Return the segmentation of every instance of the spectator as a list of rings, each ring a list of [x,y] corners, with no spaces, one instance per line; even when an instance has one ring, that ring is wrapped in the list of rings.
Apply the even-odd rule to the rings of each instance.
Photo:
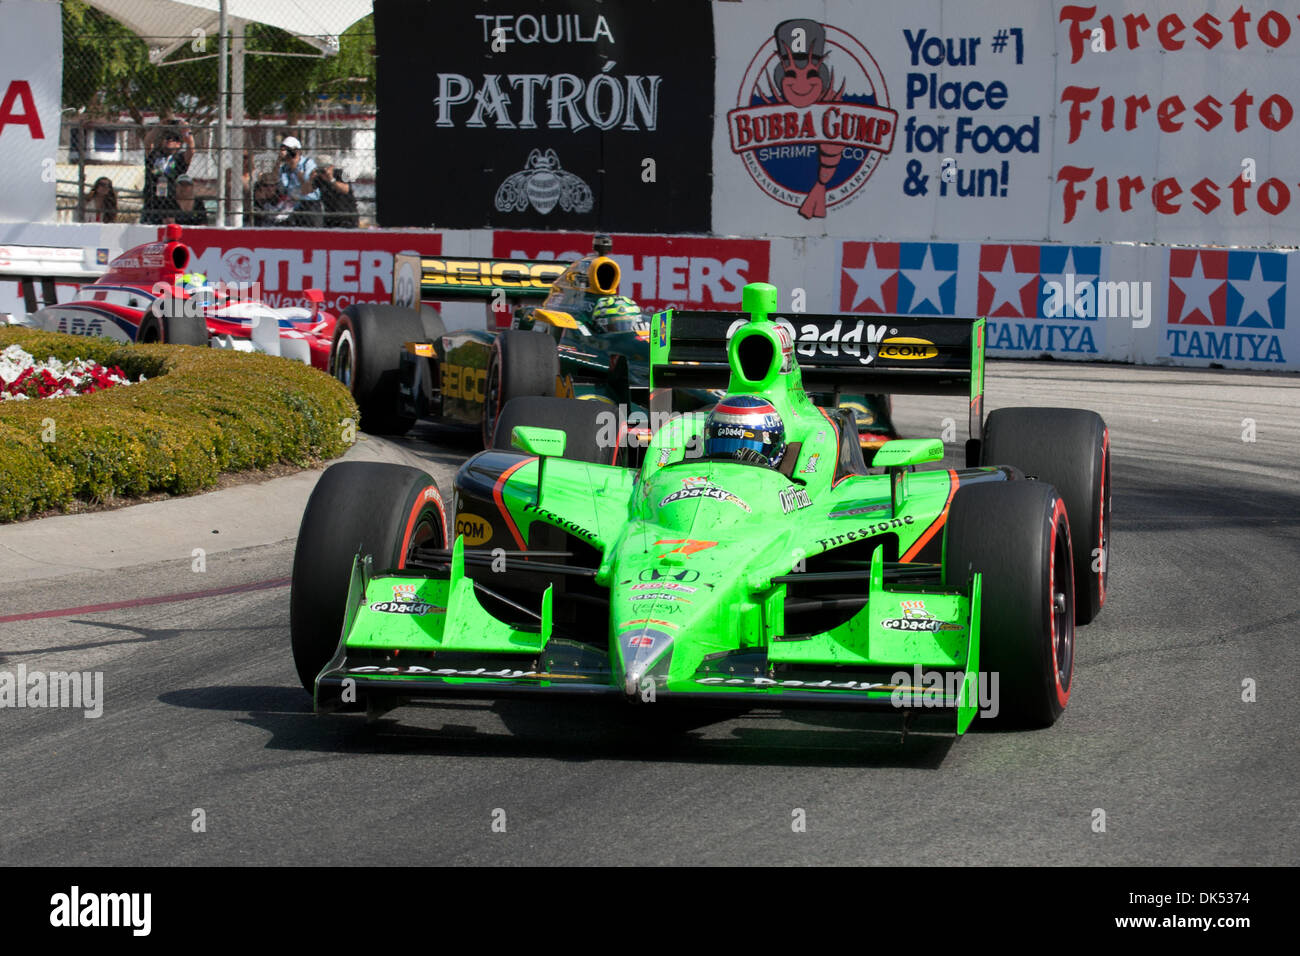
[[[282,193],[279,178],[275,173],[268,172],[259,176],[254,186],[253,205],[251,219],[254,226],[286,225],[292,204]]]
[[[160,124],[152,128],[145,136],[144,144],[146,149],[143,211],[140,222],[148,224],[161,224],[165,212],[175,208],[176,180],[187,171],[194,154],[194,139],[187,122],[182,121],[180,127]]]
[[[335,167],[331,158],[327,156],[317,156],[316,161],[316,183],[320,191],[324,215],[323,220],[326,227],[357,228],[357,203],[350,184],[346,182],[343,169]]]
[[[204,200],[195,196],[195,185],[190,175],[182,175],[176,179],[177,196],[173,207],[166,215],[164,220],[182,225],[200,226],[209,224],[209,215]]]
[[[116,194],[111,180],[105,176],[96,180],[91,189],[86,195],[84,201],[84,222],[103,223],[112,223],[116,221],[118,203]]]
[[[279,149],[280,166],[279,171],[281,190],[292,203],[292,214],[286,224],[292,226],[321,226],[322,208],[320,191],[315,178],[316,163],[304,155],[301,143],[296,137],[290,136],[284,139]]]

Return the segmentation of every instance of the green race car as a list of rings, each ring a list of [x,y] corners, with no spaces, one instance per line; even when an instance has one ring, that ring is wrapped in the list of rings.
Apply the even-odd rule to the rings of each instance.
[[[620,697],[636,705],[698,705],[728,708],[844,707],[896,714],[907,721],[931,715],[961,734],[979,711],[1013,726],[1047,726],[1061,714],[1071,693],[1076,627],[1093,619],[1105,601],[1110,510],[1108,432],[1099,415],[1075,409],[1010,408],[983,415],[984,320],[887,316],[885,322],[926,349],[927,360],[872,354],[849,335],[800,361],[793,322],[832,343],[858,316],[775,316],[776,288],[759,282],[744,288],[743,314],[659,312],[650,329],[653,433],[639,468],[612,465],[613,426],[593,403],[555,397],[510,403],[496,432],[514,447],[486,449],[459,469],[451,502],[419,468],[375,463],[337,463],[323,474],[303,516],[293,570],[291,629],[295,664],[319,711],[364,706],[371,714],[420,698],[574,695]],[[867,392],[961,394],[971,402],[965,467],[918,469],[945,456],[939,439],[888,441],[865,463],[851,412],[816,406],[808,397],[848,389]],[[677,413],[663,404],[683,388],[726,387],[726,397],[710,412]]]

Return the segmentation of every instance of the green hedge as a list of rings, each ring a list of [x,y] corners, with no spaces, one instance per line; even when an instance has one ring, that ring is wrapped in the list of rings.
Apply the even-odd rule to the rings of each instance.
[[[17,343],[40,361],[52,356],[66,362],[80,357],[119,367],[133,380],[144,374],[148,381],[78,397],[0,402],[0,521],[16,520],[48,509],[66,509],[76,501],[97,502],[116,496],[136,496],[156,491],[184,494],[214,485],[220,473],[262,468],[279,463],[303,466],[342,455],[359,414],[345,386],[309,366],[277,357],[188,346],[139,345],[11,327],[0,327],[0,350]],[[54,421],[53,441],[42,441],[49,418]]]

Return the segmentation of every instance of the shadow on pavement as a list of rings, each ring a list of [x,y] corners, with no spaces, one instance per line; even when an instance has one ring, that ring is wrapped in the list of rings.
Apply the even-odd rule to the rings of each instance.
[[[235,719],[270,733],[267,749],[352,754],[541,758],[572,762],[600,760],[644,760],[725,765],[906,767],[938,770],[956,740],[948,734],[900,733],[900,721],[891,716],[884,725],[876,715],[846,712],[778,713],[764,710],[745,713],[654,710],[607,703],[557,701],[439,702],[436,706],[416,705],[400,708],[371,723],[362,714],[313,715],[307,695],[296,686],[201,686],[161,694],[158,701],[171,706],[243,714]]]

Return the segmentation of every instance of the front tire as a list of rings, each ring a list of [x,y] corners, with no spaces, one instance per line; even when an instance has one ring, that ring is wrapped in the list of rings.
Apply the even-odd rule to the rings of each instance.
[[[559,373],[559,361],[555,341],[543,333],[515,329],[502,332],[493,343],[489,359],[485,388],[482,424],[482,436],[485,449],[491,447],[501,412],[510,400],[522,397],[554,397]]]
[[[610,428],[609,418],[616,418],[616,412],[605,402],[553,397],[512,398],[505,406],[497,420],[491,448],[515,450],[511,442],[513,428],[520,425],[563,430],[566,434],[565,459],[616,465],[621,435],[616,427]]]
[[[171,311],[180,309],[182,300],[163,296],[155,300],[143,315],[137,329],[136,342],[140,344],[159,344],[205,346],[210,344],[206,319],[201,315],[167,314]]]
[[[1052,486],[1040,481],[981,483],[957,490],[944,531],[944,580],[947,587],[965,588],[976,571],[982,574],[980,669],[982,681],[997,675],[996,722],[1007,727],[1048,727],[1056,721],[1067,705],[1071,690],[1075,652],[1075,591],[1069,521],[1063,497]]]
[[[336,320],[329,364],[330,374],[348,386],[361,412],[360,428],[369,433],[401,435],[410,430],[416,419],[400,412],[400,357],[405,342],[425,340],[425,328],[421,315],[410,309],[384,304],[361,304],[348,307]]]
[[[1074,574],[1078,596],[1077,620],[1080,625],[1090,624],[1105,603],[1110,563],[1111,488],[1108,428],[1102,418],[1094,412],[1080,409],[1015,407],[995,410],[987,418],[981,458],[985,465],[1011,465],[1054,486],[1064,500],[1075,537]]]
[[[446,510],[435,480],[421,469],[397,464],[370,462],[343,462],[332,465],[321,476],[306,505],[295,550],[290,601],[291,646],[298,677],[309,693],[314,693],[316,677],[332,657],[340,642],[348,587],[356,554],[371,554],[375,571],[401,569],[416,547],[442,548],[446,546]]]

